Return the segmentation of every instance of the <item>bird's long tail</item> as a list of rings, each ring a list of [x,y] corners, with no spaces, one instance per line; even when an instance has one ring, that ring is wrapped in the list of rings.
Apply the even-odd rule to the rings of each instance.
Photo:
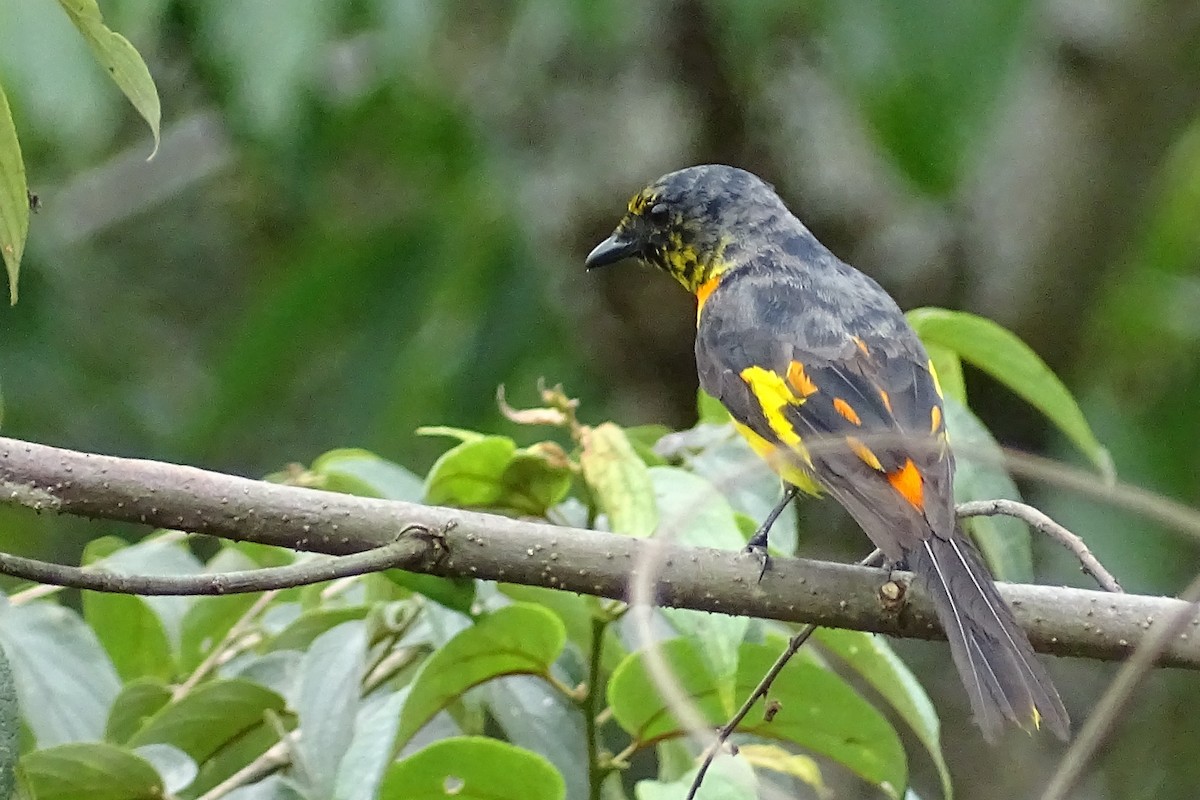
[[[995,741],[1006,718],[1026,729],[1045,726],[1063,740],[1069,736],[1069,717],[1053,684],[1036,657],[1029,642],[970,542],[957,531],[953,537],[930,536],[906,555],[908,564],[930,593],[950,643],[953,659],[969,694],[972,708],[986,740]]]

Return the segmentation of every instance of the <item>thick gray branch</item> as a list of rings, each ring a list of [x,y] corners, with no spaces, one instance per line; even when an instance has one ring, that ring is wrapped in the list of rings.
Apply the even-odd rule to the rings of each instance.
[[[406,525],[445,530],[446,555],[432,539],[403,563],[406,569],[440,575],[470,577],[549,587],[624,600],[629,576],[643,561],[645,542],[609,533],[567,528],[479,513],[358,497],[268,483],[166,463],[92,455],[0,437],[0,499],[39,510],[140,523],[335,555],[359,552],[391,543]],[[657,583],[659,600],[664,605],[871,631],[902,637],[941,638],[930,601],[917,589],[897,600],[884,590],[889,576],[881,570],[796,559],[776,559],[760,584],[757,558],[732,552],[668,545]],[[1180,612],[1187,605],[1175,599],[1042,586],[1002,585],[1002,589],[1038,651],[1110,660],[1124,659],[1143,638],[1154,620]],[[1200,669],[1200,621],[1198,617],[1168,644],[1159,663]]]

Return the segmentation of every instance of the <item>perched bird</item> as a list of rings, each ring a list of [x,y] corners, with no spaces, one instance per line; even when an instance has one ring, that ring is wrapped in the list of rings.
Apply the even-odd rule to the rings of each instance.
[[[668,273],[697,298],[696,360],[701,387],[727,407],[739,432],[785,481],[785,496],[751,540],[751,547],[765,548],[770,524],[797,492],[828,494],[844,506],[891,563],[908,565],[932,598],[984,738],[994,742],[1006,718],[1027,730],[1045,725],[1062,739],[1068,737],[1069,719],[1056,690],[974,548],[956,525],[953,497],[954,459],[947,442],[941,391],[930,358],[895,302],[874,280],[839,260],[789,211],[770,185],[749,172],[727,166],[703,165],[669,173],[635,195],[615,231],[586,257],[588,270],[633,257]]]

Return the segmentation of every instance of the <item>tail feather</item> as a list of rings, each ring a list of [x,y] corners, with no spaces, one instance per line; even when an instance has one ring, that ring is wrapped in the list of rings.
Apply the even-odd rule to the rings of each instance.
[[[1035,656],[1031,645],[968,540],[957,534],[948,538],[930,536],[906,555],[908,562],[930,594],[948,638],[954,660],[985,738],[994,742],[1007,718],[1023,728],[1046,726],[1060,738],[1067,739],[1070,721],[1054,686]]]

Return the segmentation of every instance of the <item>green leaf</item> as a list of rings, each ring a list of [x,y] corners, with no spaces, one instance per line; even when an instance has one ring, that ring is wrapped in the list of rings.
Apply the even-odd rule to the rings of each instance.
[[[638,537],[650,536],[657,526],[658,514],[647,466],[634,450],[622,429],[612,423],[604,423],[594,428],[583,429],[580,460],[584,477],[596,499],[599,509],[608,516],[610,528],[614,531]]]
[[[956,474],[954,483],[955,501],[959,503],[975,500],[1005,499],[1020,500],[1020,495],[1011,477],[1003,470],[1002,452],[990,433],[970,411],[948,397],[944,404],[947,430],[956,455]],[[1009,516],[977,516],[960,521],[962,528],[969,533],[995,576],[1004,581],[1027,583],[1033,580],[1031,531],[1023,521]]]
[[[697,411],[699,423],[716,424],[725,425],[731,421],[731,415],[718,399],[710,395],[701,388],[697,392]]]
[[[416,429],[416,434],[423,436],[444,436],[458,439],[464,443],[468,443],[480,441],[490,437],[482,433],[470,430],[448,426],[424,426]]]
[[[283,713],[284,698],[262,686],[245,680],[213,680],[198,686],[180,700],[161,709],[128,741],[131,747],[152,743],[172,744],[186,753],[200,765],[231,740],[258,726],[263,721],[265,712]]]
[[[165,684],[150,678],[145,678],[132,681],[125,685],[112,706],[105,730],[104,739],[115,744],[125,744],[145,725],[146,721],[169,703],[171,699],[171,691]]]
[[[294,750],[306,797],[331,798],[340,765],[353,737],[360,696],[367,644],[364,625],[359,622],[350,622],[329,630],[315,640],[302,659],[297,689],[294,703],[303,735]]]
[[[19,269],[28,232],[30,211],[25,169],[22,155],[6,94],[0,84],[0,248],[7,271],[11,305],[17,302]]]
[[[164,783],[164,792],[169,796],[175,795],[193,782],[198,775],[198,766],[186,753],[170,745],[162,744],[149,744],[137,748],[134,753],[151,764]]]
[[[546,675],[565,645],[566,635],[563,623],[551,612],[536,605],[512,604],[478,619],[474,625],[463,630],[427,659],[413,682],[411,692],[403,710],[397,744],[402,745],[439,711],[470,688],[496,677],[518,674]]]
[[[150,763],[125,749],[108,743],[68,744],[31,752],[22,759],[21,767],[34,797],[40,800],[161,800],[164,790],[160,777]]]
[[[950,772],[940,745],[940,721],[934,708],[923,688],[906,666],[896,655],[883,637],[866,632],[818,627],[813,635],[824,649],[834,654],[858,674],[888,702],[914,733],[930,755],[939,774],[944,800],[953,800],[953,789]]]
[[[907,765],[902,745],[894,729],[883,716],[836,675],[801,655],[789,663],[778,676],[768,699],[780,703],[780,709],[770,722],[752,712],[737,730],[764,738],[787,741],[837,761],[897,799],[901,796],[907,781]],[[683,730],[650,678],[644,651],[629,656],[610,678],[607,697],[615,719],[638,743],[651,744],[664,738],[682,735]],[[733,711],[732,703],[723,700],[721,681],[713,676],[693,640],[675,639],[660,643],[660,652],[679,691],[694,705],[695,711],[713,726],[721,725]],[[739,651],[737,679],[732,696],[740,699],[750,694],[779,654],[775,648],[746,642]]]
[[[757,778],[748,760],[743,757],[721,753],[714,760],[704,778],[700,794],[701,800],[756,800],[759,796]],[[685,800],[697,770],[691,769],[678,779],[668,782],[653,780],[641,780],[635,786],[635,800]],[[764,796],[772,797],[780,793],[768,791]]]
[[[434,743],[392,766],[385,776],[378,800],[443,800],[449,796],[459,800],[564,800],[565,786],[561,775],[541,756],[498,740],[481,737],[455,737]]]
[[[1038,409],[1052,422],[1092,461],[1106,478],[1112,478],[1113,468],[1109,454],[1096,438],[1077,403],[1065,386],[1033,350],[1012,333],[990,320],[967,313],[935,308],[920,308],[908,312],[907,318],[924,342],[952,350],[963,359],[989,374]]]
[[[668,461],[654,451],[655,444],[664,436],[671,433],[671,429],[661,424],[647,424],[623,429],[627,439],[634,450],[647,466],[666,465]]]
[[[306,650],[316,638],[326,631],[346,622],[364,619],[371,609],[366,604],[342,607],[319,607],[303,613],[293,621],[273,639],[266,644],[269,650]]]
[[[924,342],[926,349],[934,368],[937,379],[945,397],[952,398],[964,405],[968,403],[961,361],[957,353],[952,349],[938,345]]]
[[[234,595],[197,597],[182,619],[179,660],[182,672],[192,672],[223,639],[236,623],[258,600],[259,595],[249,593]]]
[[[389,694],[377,693],[365,699],[354,728],[354,735],[350,745],[342,759],[333,796],[335,800],[375,800],[385,770],[393,758],[393,748],[406,692],[402,691]]]
[[[157,152],[160,136],[161,106],[155,85],[144,61],[129,41],[105,25],[96,0],[58,0],[61,6],[87,43],[96,59],[150,127],[154,138],[154,150],[151,157]]]
[[[174,675],[174,665],[166,633],[158,617],[142,598],[132,595],[85,591],[82,595],[82,606],[85,619],[95,632],[108,653],[121,679],[125,681],[148,676],[166,680]]]
[[[313,462],[311,470],[323,479],[322,488],[332,491],[356,495],[411,502],[420,502],[424,493],[423,481],[410,471],[401,466],[363,449],[338,449],[323,454]]]
[[[487,436],[463,442],[445,453],[435,462],[426,479],[425,502],[435,505],[512,510],[524,514],[543,516],[549,507],[561,501],[569,491],[571,480],[570,465],[562,449],[550,442],[541,443],[519,451],[511,438],[499,436]]]
[[[397,585],[424,596],[446,607],[470,616],[476,597],[476,584],[474,580],[466,578],[446,578],[420,573],[415,573],[397,569],[383,571],[382,575]]]
[[[15,788],[15,768],[19,754],[19,744],[18,737],[21,722],[14,678],[7,658],[2,647],[0,647],[0,798],[11,798]]]
[[[102,738],[109,709],[120,689],[120,681],[105,651],[90,628],[74,612],[50,602],[38,602],[16,607],[0,601],[0,645],[8,656],[24,718],[40,746],[50,746],[78,741],[94,741]]]

